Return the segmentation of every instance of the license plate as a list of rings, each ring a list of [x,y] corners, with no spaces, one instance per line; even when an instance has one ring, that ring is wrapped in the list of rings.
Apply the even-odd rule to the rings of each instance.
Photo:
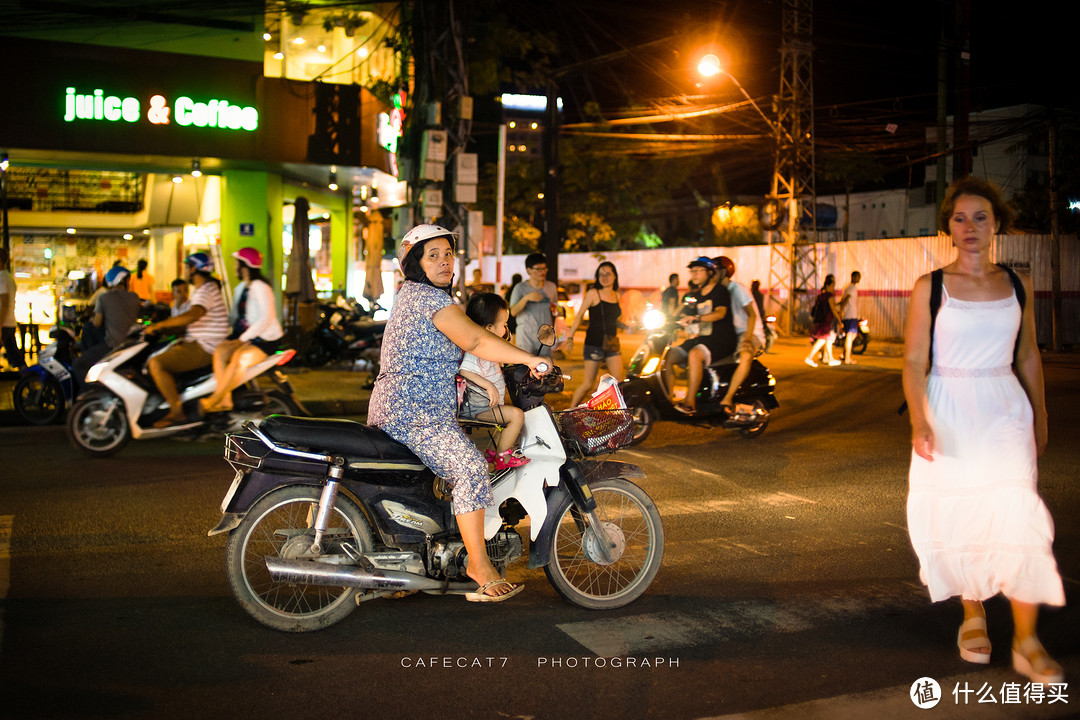
[[[222,502],[220,509],[222,513],[225,513],[244,476],[244,472],[238,469],[228,491],[227,492]]]

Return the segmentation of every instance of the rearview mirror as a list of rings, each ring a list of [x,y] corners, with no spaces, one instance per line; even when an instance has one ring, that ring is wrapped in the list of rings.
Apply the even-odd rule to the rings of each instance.
[[[554,345],[556,338],[556,334],[552,325],[544,325],[539,328],[537,336],[539,342],[544,346],[550,346]]]

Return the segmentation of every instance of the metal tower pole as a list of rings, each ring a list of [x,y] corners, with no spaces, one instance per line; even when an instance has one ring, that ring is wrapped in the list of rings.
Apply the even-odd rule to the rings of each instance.
[[[784,0],[782,20],[781,65],[780,89],[776,99],[776,147],[775,166],[770,196],[787,215],[779,229],[767,233],[770,247],[770,295],[782,305],[781,319],[786,332],[792,332],[797,318],[817,287],[816,228],[816,201],[814,157],[814,121],[812,65],[812,0]],[[802,222],[808,223],[808,231],[802,231]]]

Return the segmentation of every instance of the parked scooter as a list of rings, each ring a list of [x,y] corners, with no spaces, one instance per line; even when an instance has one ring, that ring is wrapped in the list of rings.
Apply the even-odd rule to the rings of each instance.
[[[67,325],[56,325],[48,335],[55,341],[40,350],[37,363],[25,370],[15,386],[13,393],[13,406],[22,420],[33,425],[49,425],[58,421],[72,402],[76,393],[76,382],[72,372],[73,348],[77,341],[75,332]]]
[[[371,374],[372,382],[378,374],[382,339],[386,324],[385,320],[373,320],[370,314],[358,305],[355,300],[344,301],[339,298],[338,303],[320,307],[320,317],[303,353],[299,359],[304,366],[319,367],[331,362],[349,362],[354,370],[366,370]]]
[[[853,340],[852,347],[853,354],[861,355],[865,353],[869,342],[869,326],[866,318],[859,319],[858,332]],[[841,329],[837,332],[833,342],[834,346],[842,349],[845,345],[845,341],[846,333]]]
[[[246,370],[243,384],[233,391],[233,411],[201,416],[197,400],[210,396],[216,390],[216,380],[210,366],[177,375],[176,380],[181,400],[190,422],[159,429],[152,426],[170,411],[147,369],[148,358],[169,346],[153,336],[147,336],[138,325],[128,340],[115,348],[88,371],[85,385],[67,418],[67,435],[73,445],[91,456],[102,457],[116,453],[131,439],[159,438],[183,432],[210,430],[224,432],[238,429],[248,420],[259,419],[273,413],[311,415],[300,402],[287,379],[276,368],[288,362],[296,354],[294,350],[284,350],[269,356]],[[271,390],[262,390],[256,378],[270,380],[276,387]]]
[[[633,444],[644,441],[658,419],[698,424],[706,423],[738,431],[743,438],[756,438],[764,432],[769,420],[769,411],[779,406],[773,391],[777,381],[758,359],[753,360],[748,374],[734,397],[735,411],[729,414],[720,404],[727,391],[736,364],[733,357],[720,359],[704,369],[702,384],[697,390],[697,412],[691,416],[678,411],[671,399],[671,392],[662,372],[668,359],[668,352],[676,340],[682,327],[677,319],[669,318],[661,311],[651,310],[644,315],[643,324],[650,333],[634,355],[627,369],[627,378],[619,385],[628,406],[633,409],[634,425]]]
[[[450,507],[449,488],[408,449],[379,430],[348,420],[319,420],[273,416],[226,437],[226,459],[237,473],[221,504],[222,520],[209,534],[229,533],[226,553],[228,580],[239,603],[255,620],[279,631],[317,631],[344,619],[360,602],[408,591],[457,596],[477,589],[465,573],[468,557]],[[486,511],[484,528],[489,558],[500,572],[526,552],[516,524],[530,516],[529,568],[543,567],[556,592],[573,604],[592,609],[614,609],[636,600],[651,585],[663,558],[664,528],[652,499],[631,479],[644,477],[638,466],[595,458],[629,442],[633,425],[626,409],[607,411],[577,409],[557,414],[542,402],[545,394],[563,389],[558,368],[537,380],[525,366],[515,366],[505,373],[512,399],[526,410],[520,445],[530,463],[500,472],[492,479],[496,503]]]

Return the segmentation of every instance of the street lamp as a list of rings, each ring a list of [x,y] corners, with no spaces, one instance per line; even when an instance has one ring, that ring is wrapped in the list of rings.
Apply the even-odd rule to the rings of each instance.
[[[746,91],[734,75],[724,69],[718,56],[710,53],[702,57],[697,67],[699,74],[706,78],[710,78],[722,74],[727,76],[744,97],[754,108],[773,133],[779,135],[778,126],[767,116],[756,102]]]

